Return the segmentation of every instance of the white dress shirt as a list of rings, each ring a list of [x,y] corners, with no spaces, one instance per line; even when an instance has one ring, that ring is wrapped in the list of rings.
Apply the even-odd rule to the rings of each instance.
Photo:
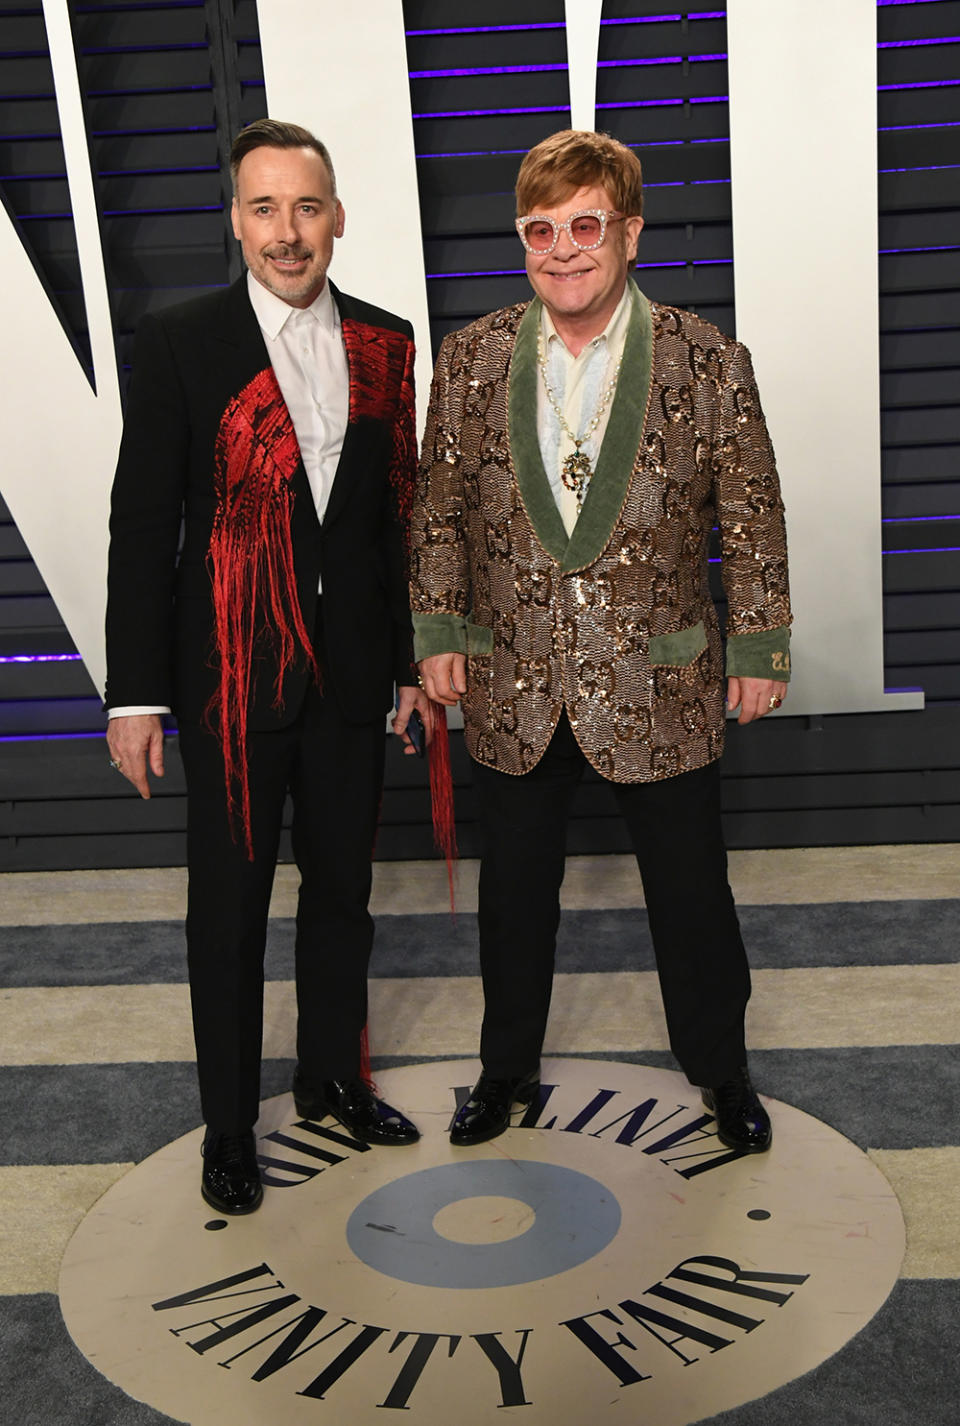
[[[247,290],[284,400],[292,420],[318,517],[323,522],[346,431],[349,412],[349,375],[340,319],[328,282],[308,309],[294,308],[263,286],[248,271]],[[125,706],[108,710],[108,717],[170,712],[170,708],[153,706]]]
[[[319,519],[323,520],[347,428],[349,409],[348,369],[339,315],[328,282],[308,309],[294,308],[263,286],[248,272],[247,279],[248,291],[282,395],[290,413]]]
[[[578,356],[573,356],[558,333],[546,306],[541,309],[541,331],[549,383],[569,428],[578,436],[591,419],[623,352],[632,304],[629,280],[620,300],[603,332],[588,342]],[[562,462],[575,450],[574,444],[562,427],[539,379],[538,384],[537,413],[538,440],[545,470],[568,537],[572,532],[579,514],[576,494],[564,485],[561,475]],[[595,471],[613,400],[611,396],[592,435],[581,447]]]

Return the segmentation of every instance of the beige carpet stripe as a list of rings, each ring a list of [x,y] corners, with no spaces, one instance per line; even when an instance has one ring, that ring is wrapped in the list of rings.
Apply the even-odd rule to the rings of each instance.
[[[0,1166],[0,1294],[57,1293],[60,1259],[71,1235],[93,1205],[132,1164],[49,1165]]]
[[[870,1149],[869,1155],[893,1187],[902,1207],[907,1230],[907,1249],[901,1276],[932,1279],[960,1277],[960,1194],[956,1193],[960,1172],[960,1146],[934,1148],[894,1150]]]
[[[960,844],[738,851],[730,854],[731,881],[740,904],[797,904],[847,901],[954,898],[960,885]],[[182,867],[135,870],[0,873],[0,926],[183,919],[187,877]],[[449,907],[445,865],[436,861],[375,863],[372,908],[375,914],[442,913]],[[628,855],[569,858],[562,901],[571,909],[627,908],[644,904],[635,865]],[[278,868],[271,915],[288,917],[295,915],[297,871],[287,864]],[[457,873],[457,905],[464,914],[475,910],[478,862],[464,859]]]
[[[73,1230],[96,1201],[132,1164],[96,1164],[92,1165],[22,1166],[0,1167],[0,1295],[56,1291],[60,1259]],[[954,1190],[960,1171],[960,1146],[930,1149],[870,1150],[870,1155],[897,1193],[907,1221],[908,1245],[902,1276],[910,1278],[957,1279],[960,1275],[960,1202]]]
[[[760,970],[754,973],[754,996],[749,1010],[748,1042],[757,1049],[954,1043],[960,1036],[960,964]],[[190,1060],[193,1056],[186,985],[176,984],[13,989],[0,993],[0,1063],[11,1065]],[[546,1050],[555,1054],[667,1048],[657,980],[652,972],[562,974],[556,977]],[[481,1011],[480,981],[475,977],[425,977],[371,982],[371,1033],[375,1054],[472,1056],[476,1051]],[[292,1056],[294,1041],[294,994],[290,982],[270,982],[266,989],[264,1054],[269,1057]]]

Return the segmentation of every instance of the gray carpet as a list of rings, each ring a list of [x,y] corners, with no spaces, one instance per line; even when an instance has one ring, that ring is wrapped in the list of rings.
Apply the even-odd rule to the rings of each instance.
[[[957,1361],[960,1281],[901,1281],[871,1323],[839,1353],[812,1371],[758,1401],[706,1418],[711,1426],[957,1426],[960,1395],[960,1371]],[[68,1335],[54,1295],[41,1294],[0,1300],[0,1391],[5,1421],[15,1426],[165,1426],[174,1419],[133,1401],[102,1377],[77,1351]],[[583,1426],[587,1424],[558,1422],[555,1426]]]
[[[905,901],[740,907],[739,918],[753,968],[942,963],[960,960],[960,901]],[[177,982],[187,978],[182,930],[177,923],[166,921],[32,927],[0,927],[0,984],[12,987]],[[378,977],[476,975],[476,923],[473,914],[383,916],[378,923],[371,973]],[[653,955],[645,912],[632,910],[565,911],[558,936],[557,971],[567,972],[653,969]],[[284,917],[270,922],[266,968],[267,979],[289,979],[293,972],[294,920]]]
[[[832,1360],[761,1400],[708,1419],[715,1426],[954,1426],[960,1421],[960,1281],[902,1280],[872,1322]],[[133,1064],[0,1067],[0,1164],[55,1164],[138,1161],[198,1124],[199,1110],[192,1064]],[[861,1049],[765,1050],[751,1055],[759,1087],[832,1124],[861,1148],[935,1147],[959,1142],[960,1049],[953,1045],[879,1045]],[[755,968],[942,963],[960,957],[960,900],[741,908],[744,933]],[[52,1294],[0,1297],[0,1398],[3,1420],[17,1426],[159,1426],[171,1419],[132,1400],[98,1374],[72,1346]],[[8,986],[52,986],[183,981],[182,931],[174,922],[0,928],[0,981]],[[476,975],[475,918],[434,915],[381,918],[373,973],[382,977]],[[578,911],[564,915],[557,968],[567,972],[652,968],[645,914],[626,911]],[[271,926],[267,975],[277,980],[292,976],[293,922],[284,919]],[[263,1097],[285,1092],[293,1064],[273,1059],[263,1064]],[[673,1067],[670,1054],[637,1046],[633,1053],[591,1057]]]
[[[0,1067],[0,1163],[137,1162],[199,1124],[200,1112],[193,1065],[185,1063]],[[883,1047],[753,1051],[750,1058],[755,1080],[762,1089],[832,1125],[861,1148],[931,1147],[957,1143],[960,1096],[960,1049],[956,1046]],[[266,1060],[260,1088],[265,1099],[290,1089],[293,1061]],[[605,1056],[619,1061],[677,1068],[669,1052],[640,1050]],[[430,1058],[405,1056],[401,1061],[374,1057],[374,1069]]]

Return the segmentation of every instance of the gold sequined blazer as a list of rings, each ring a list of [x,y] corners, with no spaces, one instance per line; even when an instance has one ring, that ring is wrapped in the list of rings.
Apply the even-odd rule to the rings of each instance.
[[[480,762],[509,774],[523,774],[539,762],[565,705],[576,739],[593,767],[618,783],[653,781],[704,765],[721,755],[724,729],[723,653],[707,576],[710,529],[719,527],[728,611],[727,674],[788,679],[789,604],[783,507],[773,456],[747,350],[695,315],[648,301],[631,282],[632,308],[618,385],[597,465],[572,536],[567,536],[542,463],[536,429],[540,299],[495,312],[446,337],[440,350],[432,389],[411,528],[411,595],[417,659],[452,650],[467,654],[468,688],[462,704],[468,750]]]

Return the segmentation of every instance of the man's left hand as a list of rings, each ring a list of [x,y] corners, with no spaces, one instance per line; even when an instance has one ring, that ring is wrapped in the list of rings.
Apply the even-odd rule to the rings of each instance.
[[[727,705],[730,710],[740,707],[738,723],[745,724],[761,717],[780,705],[786,696],[787,684],[770,680],[746,677],[730,677],[727,682]]]
[[[425,692],[417,686],[397,686],[397,710],[392,720],[392,730],[404,740],[404,755],[414,755],[416,750],[406,730],[411,714],[414,710],[418,711],[423,722],[427,746],[431,743],[433,732],[431,703]]]

